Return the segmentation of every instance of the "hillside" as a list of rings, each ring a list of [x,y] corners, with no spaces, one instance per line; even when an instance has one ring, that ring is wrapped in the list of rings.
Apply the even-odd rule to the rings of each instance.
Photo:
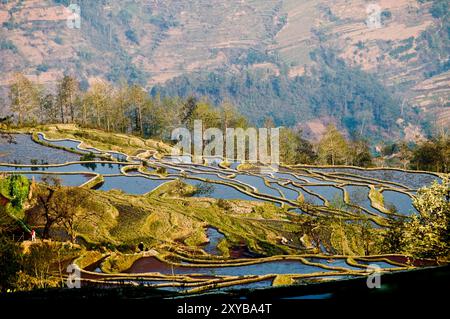
[[[385,136],[396,136],[402,132],[407,138],[414,139],[423,134],[419,126],[437,116],[437,124],[445,126],[450,124],[449,106],[448,35],[448,5],[446,1],[388,0],[379,1],[382,24],[380,28],[369,28],[367,24],[367,2],[362,0],[339,0],[335,1],[313,0],[237,0],[229,1],[205,0],[182,2],[173,0],[135,1],[89,1],[85,0],[23,1],[4,0],[0,5],[1,41],[0,83],[2,95],[6,101],[7,87],[16,71],[22,72],[35,81],[51,85],[66,72],[78,75],[85,88],[98,79],[118,82],[124,79],[144,85],[149,89],[159,85],[154,91],[188,94],[206,95],[214,101],[233,100],[254,122],[261,123],[269,115],[280,124],[301,126],[310,131],[312,136],[319,134],[325,123],[335,122],[350,131],[381,132]],[[331,74],[337,72],[314,54],[331,51],[345,63],[345,73],[354,74],[359,66],[364,72],[364,82],[378,81],[375,91],[383,91],[381,96],[372,96],[367,88],[357,94],[368,98],[361,103],[363,110],[373,115],[360,118],[361,108],[352,109],[342,116],[340,108],[330,112],[331,105],[317,102],[314,96],[301,97],[294,84],[305,75],[311,86],[322,80],[318,77],[325,70]],[[233,90],[243,94],[246,87],[223,87],[222,83],[211,85],[211,72],[227,78],[243,79],[246,73],[259,80],[252,96],[261,96],[270,99],[265,111],[254,113],[256,102],[247,100],[242,95],[237,99],[233,98]],[[69,13],[65,7],[70,1],[81,6],[81,29],[70,29],[65,25]],[[351,86],[341,85],[336,92],[350,92],[343,100],[352,100],[355,95]],[[378,116],[378,102],[372,103],[373,98],[391,110],[383,116]],[[274,81],[281,83],[278,97],[271,92]],[[295,114],[289,121],[277,118],[276,114],[288,115]],[[308,86],[302,86],[300,90],[307,90]],[[317,95],[322,96],[324,91],[318,91]],[[210,85],[211,90],[201,90]]]

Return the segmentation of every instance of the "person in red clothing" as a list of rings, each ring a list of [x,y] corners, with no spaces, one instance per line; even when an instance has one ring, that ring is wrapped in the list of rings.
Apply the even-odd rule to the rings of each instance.
[[[31,240],[33,243],[36,239],[36,233],[34,229],[32,229],[31,234]]]

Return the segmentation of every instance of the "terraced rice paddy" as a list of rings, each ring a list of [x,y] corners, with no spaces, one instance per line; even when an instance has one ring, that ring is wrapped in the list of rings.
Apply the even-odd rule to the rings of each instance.
[[[238,170],[240,163],[232,163],[227,167],[223,166],[217,158],[207,160],[204,165],[193,164],[189,156],[178,157],[166,156],[161,159],[154,157],[140,158],[114,151],[96,149],[75,140],[47,140],[44,134],[39,134],[39,141],[46,145],[36,144],[29,135],[14,135],[13,143],[0,140],[0,172],[7,174],[22,174],[39,182],[45,176],[58,177],[66,186],[80,186],[93,179],[100,180],[96,185],[90,185],[100,191],[118,190],[133,195],[144,195],[176,179],[200,189],[207,185],[206,191],[192,194],[197,198],[201,197],[271,203],[287,210],[294,215],[339,214],[352,218],[357,210],[380,225],[395,205],[395,213],[408,216],[417,212],[413,205],[414,195],[417,189],[440,179],[438,175],[390,169],[362,169],[347,167],[318,167],[306,166],[284,167],[278,172],[262,173],[258,169]],[[366,275],[366,267],[370,264],[375,264],[384,269],[397,270],[411,267],[403,263],[391,261],[382,256],[370,259],[356,258],[351,262],[344,256],[325,256],[324,253],[330,254],[321,241],[319,252],[314,255],[303,255],[260,258],[246,247],[233,248],[226,257],[218,246],[226,237],[226,231],[212,227],[205,227],[205,235],[209,240],[201,247],[203,255],[194,260],[182,256],[172,251],[171,256],[144,255],[136,259],[123,274],[109,274],[86,269],[82,272],[86,282],[94,281],[112,284],[128,282],[159,287],[163,289],[192,292],[215,289],[262,288],[270,286],[284,275],[294,281],[301,278],[322,280]],[[93,153],[98,156],[109,156],[110,160],[96,160],[88,162],[80,162],[80,154],[71,153],[70,150],[83,153]],[[370,196],[370,189],[378,191],[382,198],[375,203]],[[280,238],[281,244],[296,246],[292,239]],[[342,208],[336,208],[336,202],[341,203]],[[66,150],[49,147],[53,146],[66,148]],[[166,173],[159,175],[158,169]],[[247,253],[239,253],[239,248]]]
[[[62,173],[79,172],[96,173],[104,175],[121,174],[121,169],[124,165],[120,164],[104,162],[85,162],[81,163],[73,164],[54,166],[45,165],[37,166],[6,166],[4,165],[0,166],[0,171],[13,171],[18,173],[34,171],[38,171],[48,173]]]
[[[135,195],[142,195],[150,192],[159,186],[167,182],[169,180],[161,179],[152,179],[144,177],[138,176],[122,176],[108,176],[104,178],[104,183],[97,189],[99,190],[106,191],[114,189],[122,190],[124,192]]]
[[[399,194],[398,192],[389,190],[386,190],[382,192],[385,203],[385,206],[390,207],[394,207],[395,210],[402,213],[403,214],[410,215],[413,213],[417,213],[417,211],[412,204],[412,197],[406,194],[402,193]]]
[[[13,139],[11,142],[5,139],[0,139],[0,163],[19,164],[28,165],[35,160],[39,164],[43,164],[47,163],[58,164],[74,161],[79,159],[79,156],[75,154],[54,148],[44,148],[40,145],[32,141],[30,135],[22,134],[15,134]]]
[[[219,249],[217,247],[221,240],[225,238],[225,236],[216,229],[209,226],[206,232],[209,242],[207,243],[203,249],[206,253],[213,255],[220,255],[221,253]]]
[[[80,186],[84,184],[94,177],[95,177],[95,175],[91,175],[85,174],[86,175],[74,174],[53,174],[55,175],[51,175],[51,177],[56,179],[60,181],[61,185],[68,186]],[[37,182],[42,182],[45,178],[50,176],[48,174],[32,173],[34,174],[22,174],[31,180],[33,179]]]
[[[132,267],[128,271],[131,273],[143,273],[148,272],[149,269],[155,270],[159,273],[168,275],[172,274],[183,275],[195,274],[225,276],[261,276],[275,273],[278,274],[304,274],[318,272],[327,272],[332,270],[319,267],[306,265],[299,261],[294,260],[278,261],[271,261],[262,263],[247,265],[242,265],[223,267],[198,267],[198,264],[194,267],[187,265],[181,267],[179,266],[172,266],[162,262],[152,257],[143,258],[134,263]]]
[[[316,171],[321,173],[325,173],[339,177],[354,176],[366,177],[370,179],[398,184],[405,186],[410,189],[417,189],[426,185],[430,184],[434,181],[439,179],[438,175],[427,173],[422,173],[410,172],[394,169],[373,169],[367,170],[355,168],[337,167],[339,168],[321,168],[309,167],[312,171]]]

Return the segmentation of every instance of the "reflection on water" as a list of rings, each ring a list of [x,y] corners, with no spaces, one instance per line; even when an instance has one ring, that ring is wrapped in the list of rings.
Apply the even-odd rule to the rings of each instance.
[[[303,196],[305,202],[316,206],[322,206],[325,204],[323,200],[318,197],[307,192],[302,189],[299,189],[299,191]]]
[[[6,139],[0,138],[0,163],[6,163],[28,165],[32,164],[32,162],[36,164],[60,164],[72,161],[76,161],[79,160],[80,156],[66,151],[44,146],[34,142],[30,135],[20,134],[12,134],[12,143]]]
[[[333,267],[340,267],[348,269],[357,270],[361,270],[361,268],[357,267],[351,266],[347,264],[346,259],[335,259],[329,258],[331,259],[319,258],[307,258],[307,260],[311,262]]]
[[[230,162],[230,167],[228,168],[235,170],[237,170],[237,168],[241,163],[242,162],[234,161],[231,163]]]
[[[258,191],[260,193],[273,196],[276,197],[280,197],[280,193],[276,190],[267,186],[265,183],[263,178],[258,176],[247,175],[243,174],[238,174],[234,179],[244,183],[251,186],[255,187]]]
[[[351,204],[357,205],[362,207],[373,213],[379,214],[380,212],[371,206],[371,202],[369,198],[369,187],[363,186],[358,186],[353,185],[349,186],[345,186],[346,191],[348,192]]]
[[[221,255],[221,251],[217,247],[221,240],[225,238],[225,236],[216,229],[212,227],[208,227],[206,231],[207,236],[209,240],[209,241],[203,248],[203,250],[209,254],[214,255]]]
[[[394,268],[399,267],[394,265],[393,265],[387,262],[381,261],[370,261],[356,260],[356,261],[358,264],[367,265],[367,266],[372,265],[377,266],[383,269],[388,268]]]
[[[332,202],[337,199],[343,201],[343,192],[341,189],[331,186],[308,186],[304,188],[307,189],[326,198],[329,202]]]
[[[278,189],[285,197],[285,198],[290,200],[295,201],[297,200],[299,196],[298,192],[295,191],[286,187],[284,187],[280,185],[277,183],[270,183],[271,187]]]
[[[221,169],[218,165],[223,159],[217,158],[206,159],[207,166],[192,164],[190,156],[165,156],[162,162],[154,157],[150,160],[155,167],[163,167],[170,178],[166,179],[146,178],[136,171],[129,173],[133,176],[122,176],[121,169],[125,164],[102,162],[86,162],[55,167],[43,166],[44,162],[54,164],[80,160],[80,156],[69,152],[43,146],[33,142],[30,136],[19,134],[14,136],[17,145],[0,138],[0,162],[11,163],[18,161],[27,166],[20,167],[16,165],[0,165],[0,171],[22,172],[28,178],[41,181],[44,176],[57,177],[65,186],[79,186],[91,179],[95,173],[104,175],[104,182],[97,189],[104,191],[117,189],[130,194],[141,195],[149,192],[163,184],[178,178],[191,185],[200,186],[200,191],[193,197],[208,197],[220,199],[259,201],[269,201],[254,197],[229,185],[214,182],[227,182],[237,185],[248,184],[259,193],[279,198],[283,195],[287,199],[295,202],[301,193],[306,201],[315,205],[324,205],[324,201],[306,190],[319,195],[331,202],[337,198],[343,200],[343,190],[334,186],[337,182],[327,181],[316,174],[309,175],[309,170],[295,170],[297,176],[286,170],[268,175],[266,180],[260,175]],[[146,257],[136,261],[127,272],[136,274],[154,272],[169,275],[186,275],[199,274],[204,276],[238,276],[278,274],[308,274],[316,272],[326,272],[332,275],[321,279],[339,279],[335,272],[318,266],[306,265],[296,260],[283,260],[249,265],[226,267],[194,267],[191,263],[184,266],[172,266],[153,257]],[[415,174],[394,170],[385,170],[381,169],[369,171],[348,168],[310,168],[324,173],[337,172],[359,175],[362,181],[370,182],[370,178],[396,182],[414,188],[421,187],[439,178],[431,174]],[[393,204],[402,215],[417,212],[413,206],[411,196],[388,189],[382,192],[386,208]],[[351,202],[373,212],[378,212],[371,206],[368,187],[352,185],[345,186]],[[209,242],[201,247],[207,254],[219,256],[223,253],[218,249],[218,245],[226,237],[217,228],[207,227],[206,232]],[[349,266],[345,259],[334,259],[311,257],[307,261],[324,266],[344,268],[350,270],[364,270],[364,267]],[[230,248],[230,258],[257,258],[263,257],[250,251],[246,242],[242,241],[240,246]],[[272,286],[272,279],[252,283],[236,285],[222,290],[247,288],[252,289]],[[397,267],[384,261],[356,260],[361,266],[376,265],[382,268],[392,268]],[[80,142],[65,140],[49,142],[54,145],[77,149]],[[109,153],[116,161],[125,161],[127,156],[121,153],[110,151]],[[329,294],[298,297],[313,299],[330,298]],[[302,209],[294,204],[288,207],[292,212],[303,213]],[[143,283],[154,285],[168,282],[157,280],[150,280]],[[319,245],[322,252],[328,252],[321,239]],[[170,287],[164,289],[186,290],[186,287]],[[240,163],[234,161],[230,167],[235,170]],[[212,182],[203,182],[192,177],[210,180]],[[99,265],[95,264],[94,271],[100,271]],[[99,152],[92,149],[88,149],[83,152]],[[77,174],[63,175],[69,172],[77,172]],[[330,246],[330,254],[335,253]],[[149,168],[153,173],[156,168]],[[314,186],[304,184],[319,184]]]
[[[193,173],[189,173],[189,176],[210,180],[216,181],[227,182],[227,180],[218,176],[214,174],[207,174],[199,173],[201,174]]]
[[[332,298],[333,294],[331,293],[324,293],[326,294],[308,295],[303,296],[287,297],[281,299],[290,300],[321,300],[328,299]]]
[[[318,197],[305,191],[307,190],[322,196],[331,202],[337,198],[343,200],[343,193],[341,189],[328,185],[320,185],[325,183],[336,184],[322,179],[316,175],[312,176],[308,175],[310,171],[318,171],[322,173],[345,173],[359,175],[362,179],[373,178],[395,182],[416,188],[439,178],[431,174],[421,173],[417,174],[403,171],[382,169],[368,170],[336,167],[330,168],[313,168],[295,171],[295,175],[287,169],[267,175],[268,185],[261,176],[243,173],[238,173],[235,177],[225,178],[226,174],[234,174],[229,170],[224,170],[218,167],[218,163],[223,160],[219,157],[211,157],[205,159],[207,166],[192,163],[190,156],[165,156],[162,162],[154,158],[151,160],[154,164],[165,168],[165,172],[172,179],[182,177],[184,170],[187,175],[186,182],[192,185],[204,184],[210,186],[207,193],[199,192],[193,196],[198,197],[210,197],[218,199],[231,199],[257,201],[264,201],[225,184],[201,182],[188,177],[193,177],[239,185],[245,184],[255,188],[257,193],[279,198],[283,197],[295,202],[301,193],[306,201],[314,205],[324,205],[324,201]],[[75,172],[84,173],[93,172],[104,175],[120,175],[123,164],[112,163],[90,162],[53,167],[41,165],[47,163],[60,163],[79,160],[79,156],[66,151],[43,146],[32,141],[31,136],[23,134],[13,134],[13,140],[17,143],[11,143],[6,139],[0,139],[0,161],[12,163],[19,161],[26,167],[0,165],[0,171],[23,172],[30,177],[42,172],[63,173]],[[138,175],[131,179],[121,176],[110,177],[106,176],[105,181],[100,190],[120,189],[131,194],[143,194],[167,181],[151,180]],[[383,193],[386,207],[395,206],[399,213],[408,215],[417,212],[413,206],[411,198],[405,194],[386,189]],[[345,188],[349,193],[351,202],[375,213],[379,212],[371,206],[368,196],[369,192],[368,187],[349,185]],[[81,175],[58,175],[64,185],[79,185],[86,181],[87,176]],[[80,142],[71,140],[45,140],[51,144],[68,148],[78,149]],[[111,151],[109,153],[116,161],[125,161],[127,156],[119,152]],[[232,162],[230,167],[236,169],[240,162]],[[288,188],[276,182],[290,182]],[[321,186],[305,186],[306,183],[317,183]],[[99,152],[90,148],[84,151]],[[38,138],[44,139],[41,133]],[[305,189],[300,188],[301,184]],[[222,175],[213,174],[214,172]]]
[[[271,287],[272,285],[273,280],[271,279],[266,279],[268,280],[263,280],[255,282],[245,284],[241,284],[227,287],[221,288],[219,289],[225,291],[226,291],[242,289],[259,289]]]
[[[123,154],[124,153],[114,152],[108,152],[108,154],[112,156],[113,159],[118,161],[121,162],[126,162],[127,160],[127,155]]]
[[[418,213],[416,209],[413,205],[411,197],[405,194],[396,191],[384,190],[382,194],[384,198],[384,204],[387,209],[394,207],[399,214],[406,215],[411,215],[415,213]]]
[[[175,274],[179,275],[188,274],[199,274],[225,276],[267,275],[268,274],[301,274],[317,272],[330,272],[331,270],[324,269],[320,267],[305,265],[299,261],[292,260],[274,261],[263,263],[243,266],[223,267],[184,267],[174,266],[164,263],[153,257],[148,257],[137,260],[127,272],[130,273],[145,273],[156,272],[168,275]]]
[[[221,157],[205,157],[204,160],[206,165],[211,166],[218,167],[219,165],[223,160],[223,158]]]

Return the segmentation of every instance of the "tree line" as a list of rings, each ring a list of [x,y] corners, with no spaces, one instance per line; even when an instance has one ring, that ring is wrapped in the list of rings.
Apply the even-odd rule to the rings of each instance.
[[[171,130],[175,127],[192,124],[194,119],[202,119],[204,127],[246,127],[249,123],[231,104],[225,103],[217,107],[205,100],[201,100],[191,97],[185,99],[152,97],[140,86],[123,83],[115,87],[105,82],[96,82],[84,91],[80,89],[80,84],[75,77],[66,75],[58,81],[53,92],[41,85],[35,84],[22,74],[16,74],[14,82],[9,89],[10,110],[14,113],[17,125],[21,126],[54,123],[73,123],[89,128],[97,128],[107,131],[136,134],[147,137],[166,139],[170,137]]]
[[[248,118],[241,114],[233,104],[226,102],[215,105],[207,99],[188,96],[188,98],[152,96],[141,86],[124,83],[114,86],[106,82],[95,82],[86,90],[80,89],[80,82],[74,77],[66,75],[59,80],[53,90],[34,83],[22,74],[17,74],[9,90],[10,109],[15,115],[6,117],[1,122],[11,122],[14,118],[16,124],[20,126],[55,123],[73,123],[88,128],[95,128],[107,131],[134,134],[147,138],[154,138],[169,142],[173,128],[184,126],[192,129],[194,120],[202,120],[204,128],[215,127],[222,129],[242,127],[246,128],[252,125]],[[280,161],[286,164],[352,165],[361,167],[380,166],[397,166],[410,169],[449,172],[450,139],[444,134],[431,140],[416,144],[408,144],[403,142],[385,145],[377,155],[372,149],[368,140],[351,135],[349,139],[334,125],[329,125],[321,140],[314,144],[303,138],[301,130],[283,126],[280,132]],[[267,128],[274,127],[276,121],[268,115],[262,125]]]
[[[204,128],[215,127],[220,128],[224,131],[228,128],[247,128],[250,124],[246,117],[240,114],[234,105],[225,102],[216,107],[206,99],[170,97],[163,98],[150,96],[141,86],[124,84],[115,87],[105,82],[96,82],[86,91],[81,90],[79,82],[73,77],[66,75],[57,82],[54,92],[34,83],[22,74],[17,74],[14,82],[10,88],[10,110],[14,112],[18,126],[54,123],[75,123],[83,127],[103,129],[107,131],[136,134],[148,138],[157,138],[168,141],[172,129],[181,125],[192,128],[194,120],[202,120]],[[360,141],[352,143],[353,147],[348,144],[342,134],[334,127],[330,127],[326,135],[317,146],[302,138],[301,132],[290,128],[281,128],[281,161],[287,164],[305,163],[348,164],[366,166],[371,165],[369,147],[367,143]],[[264,127],[275,127],[272,118],[267,118]]]

